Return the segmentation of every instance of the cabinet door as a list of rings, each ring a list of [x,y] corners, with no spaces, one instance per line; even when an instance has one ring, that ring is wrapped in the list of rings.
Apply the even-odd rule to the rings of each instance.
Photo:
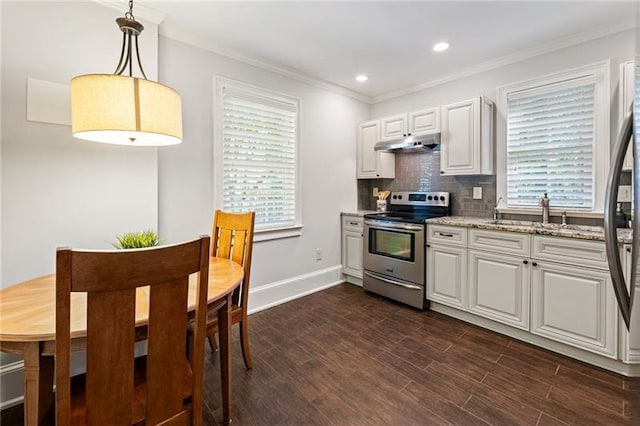
[[[612,358],[617,357],[617,334],[618,312],[610,276],[608,271],[595,270],[573,266],[568,266],[552,263],[543,263],[532,260],[532,308],[531,332],[545,337]]]
[[[374,151],[375,144],[380,141],[380,120],[375,120],[360,124],[358,127],[357,148],[357,179],[386,178],[395,178],[395,156],[393,153]]]
[[[528,258],[517,257],[474,250],[469,250],[469,311],[481,316],[529,331],[530,262]]]
[[[472,174],[480,174],[480,97],[443,106],[442,113],[441,156],[441,173],[449,175]]]
[[[379,141],[379,121],[376,120],[360,124],[358,129],[357,164],[358,169],[357,172],[358,178],[376,177],[378,168],[378,158],[377,153],[374,149],[375,144]]]
[[[622,344],[622,350],[621,359],[627,363],[640,364],[640,307],[640,286],[636,286],[634,300],[634,308],[632,312],[631,321],[631,329],[627,330],[622,321],[620,321],[621,326]],[[631,245],[624,245],[623,257],[625,274],[625,278],[628,288],[629,284],[629,278],[631,274]]]
[[[467,310],[467,296],[466,292],[467,288],[467,249],[463,248],[441,245],[431,245],[427,247],[427,299],[457,308]]]
[[[402,114],[394,116],[380,119],[381,127],[381,140],[385,141],[397,139],[406,136],[407,130],[407,114]]]
[[[408,120],[408,135],[418,135],[435,132],[440,129],[440,113],[439,108],[436,107],[413,112],[409,113]]]
[[[635,96],[634,71],[635,65],[635,61],[629,61],[620,65],[620,89],[619,87],[620,99],[619,109],[620,125],[628,112],[629,107],[633,101]],[[626,153],[623,165],[623,170],[630,171],[633,167],[633,160],[632,149],[633,143],[630,143]]]
[[[363,266],[363,237],[361,231],[343,230],[342,252],[343,260],[343,272],[344,274],[362,278]]]

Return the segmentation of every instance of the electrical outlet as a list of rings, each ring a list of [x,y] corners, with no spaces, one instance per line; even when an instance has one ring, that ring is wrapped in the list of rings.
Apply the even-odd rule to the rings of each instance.
[[[630,202],[632,201],[631,190],[631,185],[620,185],[619,188],[617,201],[620,202]]]
[[[482,199],[482,187],[473,187],[473,199],[478,199],[478,200]]]
[[[316,251],[316,260],[322,260],[322,248],[317,248]]]
[[[379,191],[377,187],[374,187],[373,190],[373,197],[378,197],[378,195]]]

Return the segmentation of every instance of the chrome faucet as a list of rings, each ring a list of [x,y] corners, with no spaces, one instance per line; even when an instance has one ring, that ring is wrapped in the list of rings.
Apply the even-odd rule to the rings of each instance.
[[[500,201],[504,201],[503,197],[499,197],[498,200],[497,200],[493,210],[493,219],[494,221],[498,221],[500,212],[499,213],[498,207],[500,203]]]
[[[544,224],[548,224],[549,222],[549,203],[550,201],[548,197],[546,192],[545,192],[543,197],[539,199],[539,204],[542,208],[542,223]]]

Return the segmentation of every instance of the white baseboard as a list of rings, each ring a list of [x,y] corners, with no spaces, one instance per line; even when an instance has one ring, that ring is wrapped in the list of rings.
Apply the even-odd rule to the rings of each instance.
[[[254,288],[249,290],[250,294],[249,299],[248,313],[252,314],[278,305],[313,293],[343,283],[344,279],[341,273],[342,267],[340,264],[335,266],[290,278]]]
[[[249,306],[249,314],[255,313],[339,284],[344,282],[341,265],[335,266],[254,288],[250,289]],[[0,409],[5,409],[23,402],[23,361],[13,363],[0,366],[0,378],[1,388]]]
[[[24,366],[23,361],[17,361],[4,365],[0,365],[0,410],[6,409],[22,403],[23,401],[23,372]]]

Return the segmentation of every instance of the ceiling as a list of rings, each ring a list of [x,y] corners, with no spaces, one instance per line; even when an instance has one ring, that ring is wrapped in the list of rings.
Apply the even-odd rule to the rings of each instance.
[[[310,2],[178,1],[140,0],[135,3],[167,15],[160,26],[161,34],[299,78],[336,86],[363,100],[378,101],[480,70],[487,69],[630,28],[634,25],[636,2],[593,1],[551,2],[532,1],[492,2],[487,1],[447,2]],[[441,53],[432,52],[432,46],[438,41],[448,41],[452,47]],[[363,83],[355,82],[355,76],[360,73],[368,74],[369,80]]]

